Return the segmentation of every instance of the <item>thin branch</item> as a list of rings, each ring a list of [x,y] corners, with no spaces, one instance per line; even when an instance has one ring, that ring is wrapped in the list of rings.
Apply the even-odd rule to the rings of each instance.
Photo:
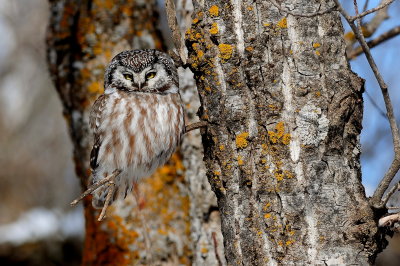
[[[274,0],[270,0],[271,3],[282,12],[289,14],[293,16],[300,17],[313,17],[324,14],[329,13],[336,9],[336,6],[330,7],[324,10],[311,13],[307,14],[301,13],[295,13],[292,11],[285,8],[283,8]]]
[[[366,93],[367,97],[375,108],[377,109],[380,115],[386,119],[387,119],[386,113],[385,113],[375,101],[370,95],[366,89],[365,91],[365,95]]]
[[[112,197],[116,189],[116,184],[115,186],[114,180],[110,180],[109,185],[110,183],[110,186],[107,194],[106,199],[100,214],[98,220],[98,221],[102,221],[104,219],[106,211],[108,207]]]
[[[367,10],[369,2],[369,0],[366,0],[364,4],[363,11],[364,12]]]
[[[365,37],[369,37],[373,35],[384,21],[389,18],[388,13],[388,6],[386,6],[386,7],[379,10],[375,13],[372,19],[367,22],[369,23],[363,24],[362,23],[363,34]],[[347,46],[346,49],[347,54],[349,54],[353,49],[353,44],[357,42],[357,38],[352,38],[351,34],[348,38],[345,38]],[[379,4],[380,5],[384,4],[388,0],[381,0]]]
[[[187,126],[186,125],[185,132],[186,133],[193,130],[203,127],[206,127],[208,123],[205,121],[201,121],[199,122],[193,123]]]
[[[348,21],[349,21],[349,23],[359,19],[367,15],[375,12],[386,7],[391,4],[394,0],[387,0],[387,1],[383,3],[376,7],[366,11],[359,14],[358,15],[358,11],[357,12],[355,16],[351,16]],[[358,10],[358,7],[357,9]]]
[[[386,205],[393,194],[400,189],[400,182],[399,182],[391,188],[382,199],[382,204],[385,205]]]
[[[354,21],[351,21],[351,18],[341,5],[338,0],[334,0],[338,8],[338,9],[345,18],[349,24],[352,29],[366,56],[368,62],[376,78],[381,89],[385,104],[387,112],[387,116],[390,124],[393,140],[394,147],[395,157],[389,169],[381,181],[377,189],[374,194],[370,200],[371,204],[376,208],[383,208],[384,206],[381,200],[385,192],[389,186],[394,177],[400,168],[400,135],[398,127],[395,119],[393,107],[389,94],[387,85],[384,81],[382,76],[372,56],[369,48],[366,42],[362,33],[360,21],[359,16],[356,20],[357,25],[355,25]],[[358,14],[358,9],[356,4],[356,0],[355,1],[356,14]]]
[[[166,0],[165,2],[168,25],[172,32],[172,39],[177,51],[180,58],[183,63],[183,66],[187,62],[186,58],[184,40],[179,28],[176,16],[176,11],[175,7],[174,0]]]
[[[400,26],[397,26],[382,34],[376,38],[372,40],[367,42],[368,47],[371,48],[372,48],[400,34]],[[358,46],[350,52],[349,52],[347,57],[348,57],[349,60],[355,59],[355,58],[363,53],[363,50],[361,46]]]
[[[99,181],[92,185],[77,198],[70,203],[71,206],[74,206],[80,201],[87,196],[93,192],[98,188],[105,185],[106,183],[110,183],[110,180],[112,180],[116,178],[121,172],[121,170],[114,170],[112,174]]]
[[[378,226],[380,227],[391,226],[395,223],[396,223],[400,222],[400,213],[396,213],[385,217],[380,218],[378,222]]]

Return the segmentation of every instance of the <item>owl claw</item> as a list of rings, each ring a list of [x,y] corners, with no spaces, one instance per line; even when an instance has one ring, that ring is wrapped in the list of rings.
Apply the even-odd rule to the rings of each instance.
[[[116,188],[114,181],[114,180],[121,172],[121,170],[116,169],[118,170],[114,170],[112,174],[104,178],[92,185],[85,191],[76,199],[70,203],[72,205],[70,206],[75,206],[77,203],[90,194],[100,187],[106,185],[104,184],[108,184],[111,186],[110,187],[107,194],[106,200],[101,212],[100,217],[99,215],[98,221],[101,221],[105,216],[105,212],[111,200],[111,198]]]

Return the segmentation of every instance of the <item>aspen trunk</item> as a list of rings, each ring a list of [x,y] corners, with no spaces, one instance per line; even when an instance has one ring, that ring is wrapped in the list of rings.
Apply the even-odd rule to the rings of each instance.
[[[200,115],[210,125],[202,135],[208,179],[217,197],[221,216],[226,258],[229,265],[311,265],[321,264],[334,265],[349,264],[364,265],[372,263],[382,243],[373,212],[368,203],[361,181],[359,134],[361,130],[363,80],[352,72],[346,59],[342,25],[338,11],[310,17],[286,15],[267,0],[223,1],[219,0],[203,1],[195,0],[192,24],[186,33],[186,45],[189,51],[189,62],[194,73],[202,105]],[[288,0],[282,5],[298,14],[308,14],[334,6],[331,1]]]

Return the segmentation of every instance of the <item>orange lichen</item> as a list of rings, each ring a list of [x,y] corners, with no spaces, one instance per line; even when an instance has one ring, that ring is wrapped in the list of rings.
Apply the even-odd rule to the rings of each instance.
[[[220,54],[219,56],[223,59],[227,60],[232,57],[233,51],[233,46],[229,44],[227,44],[221,43],[223,44],[219,44],[218,46]]]
[[[219,30],[218,28],[218,24],[214,22],[211,26],[210,30],[210,34],[214,35],[218,34]]]
[[[239,166],[243,165],[244,161],[243,163],[243,159],[242,156],[239,155],[237,158],[237,161]]]
[[[291,135],[289,133],[285,133],[284,124],[284,122],[280,122],[276,124],[275,131],[268,131],[268,133],[269,139],[271,143],[275,144],[279,142],[285,145],[287,145],[289,144],[291,139]]]
[[[283,18],[277,23],[277,27],[281,28],[284,29],[282,28],[287,28],[287,20],[285,16],[284,18]]]
[[[266,213],[264,216],[264,218],[268,219],[271,218],[271,213]]]
[[[246,51],[250,52],[254,51],[254,48],[251,46],[249,46],[245,48],[246,50]]]
[[[243,132],[236,136],[236,147],[239,148],[245,148],[249,145],[248,144],[247,138],[249,137],[249,133],[247,132]]]
[[[286,246],[288,246],[294,243],[294,241],[292,240],[288,240],[285,242]]]
[[[320,43],[313,43],[313,48],[318,48],[322,45]]]
[[[219,10],[218,6],[214,5],[209,8],[209,12],[211,16],[215,17],[219,16]]]

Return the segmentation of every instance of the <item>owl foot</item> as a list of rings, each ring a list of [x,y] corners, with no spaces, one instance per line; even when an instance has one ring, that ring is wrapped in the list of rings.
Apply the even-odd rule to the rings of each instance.
[[[113,195],[116,189],[116,186],[114,181],[117,176],[121,173],[121,170],[116,169],[118,170],[114,170],[112,174],[104,178],[92,185],[76,199],[75,200],[71,202],[71,206],[75,206],[77,203],[90,194],[100,187],[106,185],[106,184],[110,186],[109,190],[108,190],[106,199],[98,220],[99,221],[103,220],[104,216],[105,218],[105,213]]]

